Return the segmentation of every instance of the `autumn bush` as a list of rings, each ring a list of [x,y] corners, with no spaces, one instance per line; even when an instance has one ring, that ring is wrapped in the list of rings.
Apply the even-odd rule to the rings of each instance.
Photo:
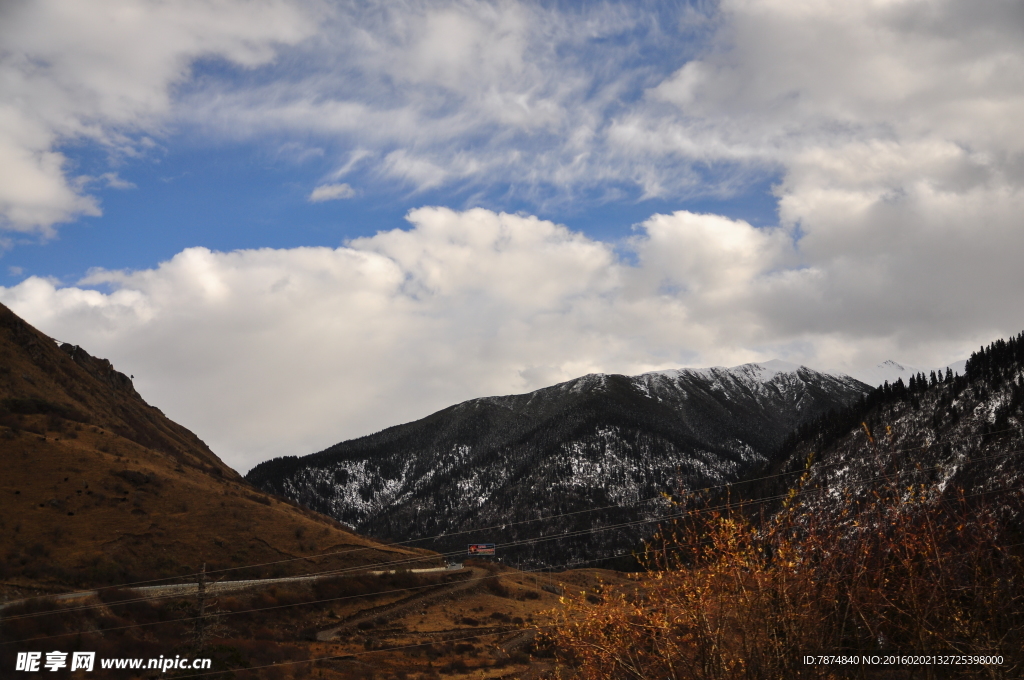
[[[841,512],[811,511],[795,502],[772,515],[756,515],[746,507],[689,499],[648,544],[641,561],[649,568],[630,588],[598,588],[596,592],[567,593],[559,627],[545,641],[557,651],[561,676],[581,679],[628,678],[718,679],[975,677],[1020,678],[1024,669],[1024,578],[1020,545],[1013,543],[1012,522],[1002,521],[999,512],[976,501],[918,488],[888,488],[871,492],[865,500],[846,499]],[[1004,656],[1001,666],[912,666],[883,668],[804,664],[805,655],[934,654]],[[1004,510],[1008,501],[1020,508],[1020,499],[1002,497]]]

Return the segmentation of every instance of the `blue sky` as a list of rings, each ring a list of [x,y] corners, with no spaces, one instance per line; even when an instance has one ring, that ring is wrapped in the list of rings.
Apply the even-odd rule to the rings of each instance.
[[[613,187],[626,195],[614,201],[602,196],[607,187],[597,187],[569,200],[546,202],[542,211],[531,198],[514,195],[515,189],[506,184],[470,191],[458,186],[424,190],[377,180],[365,172],[346,179],[361,189],[350,199],[310,203],[311,188],[332,171],[332,162],[321,155],[300,161],[275,154],[259,143],[224,143],[200,146],[188,135],[179,133],[161,140],[161,148],[136,159],[111,161],[106,150],[94,144],[70,145],[62,150],[77,173],[99,176],[114,169],[125,187],[100,186],[88,192],[98,200],[102,215],[83,216],[48,237],[24,236],[2,256],[10,283],[31,275],[52,277],[69,284],[79,281],[93,268],[120,269],[147,269],[188,247],[199,246],[222,251],[251,248],[336,247],[353,238],[408,226],[404,216],[412,209],[424,205],[445,205],[463,208],[484,207],[497,211],[530,213],[558,222],[594,238],[613,242],[633,235],[632,227],[654,213],[681,210],[722,214],[762,227],[777,224],[776,201],[771,187],[779,178],[766,172],[725,195],[695,191],[691,196],[645,198],[632,186]]]
[[[906,0],[823,3],[762,0],[662,3],[546,3],[515,0],[411,0],[385,3],[318,0],[181,0],[177,2],[33,0],[3,4],[0,19],[0,300],[56,339],[76,342],[135,376],[138,390],[242,470],[272,455],[301,454],[478,396],[526,391],[593,371],[634,373],[682,366],[727,365],[777,358],[855,374],[890,358],[926,368],[961,359],[980,344],[1019,331],[1023,323],[1024,177],[1024,14],[1017,3]]]

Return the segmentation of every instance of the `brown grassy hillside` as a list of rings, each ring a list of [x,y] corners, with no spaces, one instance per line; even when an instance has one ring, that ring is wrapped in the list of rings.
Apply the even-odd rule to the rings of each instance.
[[[58,344],[0,305],[0,582],[8,599],[37,590],[112,584],[195,572],[203,561],[212,570],[278,561],[326,552],[342,553],[224,574],[229,578],[279,575],[421,557],[423,564],[438,562],[427,552],[386,546],[350,533],[334,521],[251,488],[190,431],[173,422],[141,398],[126,375],[77,346]]]

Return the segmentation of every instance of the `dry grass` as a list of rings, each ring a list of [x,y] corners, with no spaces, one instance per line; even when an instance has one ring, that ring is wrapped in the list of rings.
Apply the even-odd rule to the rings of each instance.
[[[103,585],[192,573],[205,561],[209,571],[311,555],[309,560],[291,561],[269,567],[228,572],[230,578],[267,577],[421,557],[424,565],[436,561],[429,552],[385,546],[347,531],[328,518],[298,508],[251,489],[242,482],[211,475],[193,467],[178,468],[174,460],[99,428],[85,427],[75,439],[19,433],[2,443],[4,475],[0,485],[0,580],[10,584],[68,586]],[[323,552],[344,553],[330,557],[312,557]]]
[[[537,599],[519,596],[539,585],[574,587],[592,591],[604,580],[625,585],[626,580],[611,572],[570,572],[540,576],[508,570],[492,572],[510,594],[502,597],[481,584],[488,571],[474,568],[466,588],[454,590],[447,596],[404,611],[398,617],[381,616],[328,642],[315,641],[315,633],[385,605],[401,603],[421,592],[418,588],[462,582],[468,575],[431,574],[421,575],[400,574],[337,579],[307,587],[277,587],[218,596],[207,606],[223,615],[204,653],[215,659],[215,668],[227,669],[276,663],[280,666],[246,674],[256,678],[363,678],[376,680],[442,678],[512,678],[521,675],[533,676],[546,662],[533,662],[529,643],[507,649],[501,646],[534,626],[550,626],[558,597],[542,590]],[[0,639],[25,640],[24,649],[61,648],[65,640],[108,656],[187,653],[196,609],[194,597],[139,601],[137,592],[112,589],[85,601],[62,602],[46,599],[5,610],[6,619],[0,625]],[[0,648],[0,664],[14,663],[9,649]],[[46,638],[72,631],[85,631],[68,638]],[[39,612],[54,612],[51,616],[18,618]],[[281,665],[332,656],[330,660]],[[250,611],[262,607],[280,607],[274,610]],[[74,611],[83,605],[93,605],[93,609]]]
[[[887,488],[866,504],[848,504],[842,515],[825,520],[797,512],[795,506],[769,518],[750,518],[739,508],[713,511],[695,504],[683,519],[665,527],[650,545],[645,557],[653,572],[630,589],[605,588],[598,598],[568,597],[560,628],[549,638],[563,661],[562,676],[591,680],[601,678],[747,679],[870,677],[1019,677],[1024,670],[1024,577],[1020,548],[1007,548],[1006,528],[984,507],[914,489]],[[908,667],[879,671],[866,668],[804,665],[804,655],[883,655],[887,653],[917,654],[1003,655],[1005,664],[998,667]]]
[[[286,562],[274,567],[230,573],[233,578],[251,578],[383,562],[402,557],[424,557],[423,563],[438,563],[429,552],[391,547],[354,535],[331,519],[252,489],[196,436],[144,402],[131,385],[131,381],[108,363],[76,349],[70,354],[0,305],[0,596],[110,584],[192,573],[205,561],[210,570],[310,556],[325,552],[358,550],[334,557]]]

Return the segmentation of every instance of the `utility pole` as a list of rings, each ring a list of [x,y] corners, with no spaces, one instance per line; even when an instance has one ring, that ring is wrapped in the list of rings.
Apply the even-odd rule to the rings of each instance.
[[[209,598],[206,568],[205,561],[196,576],[197,593],[196,612],[192,641],[195,655],[204,649],[211,638],[224,636],[228,631],[219,618],[220,613],[217,607],[217,600]]]
[[[195,621],[193,636],[193,643],[196,655],[205,647],[207,634],[206,617],[205,611],[206,605],[206,563],[203,561],[200,572],[197,575],[197,615]]]

